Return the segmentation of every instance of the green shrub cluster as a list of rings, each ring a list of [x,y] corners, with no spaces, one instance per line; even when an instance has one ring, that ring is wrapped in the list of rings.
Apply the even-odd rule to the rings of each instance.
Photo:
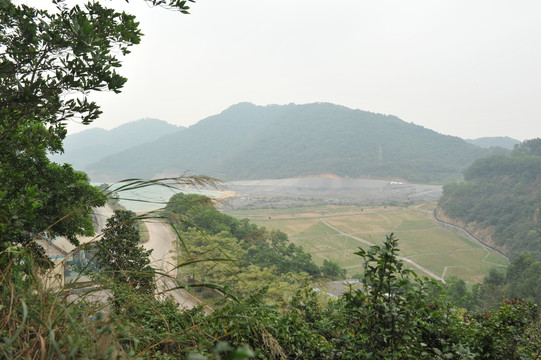
[[[516,148],[511,156],[493,156],[475,161],[464,173],[465,182],[445,185],[443,195],[439,202],[439,206],[451,217],[467,223],[475,223],[478,227],[490,229],[492,236],[496,243],[506,249],[511,260],[524,252],[530,252],[536,261],[541,259],[541,155],[530,148],[535,149],[541,139],[533,139],[521,144]]]
[[[520,299],[508,301],[493,311],[485,313],[468,313],[449,302],[440,286],[433,281],[416,277],[397,257],[398,241],[391,233],[382,244],[356,252],[365,262],[361,288],[351,290],[338,299],[325,298],[306,285],[283,304],[269,303],[265,298],[266,288],[253,289],[250,295],[237,300],[229,300],[207,315],[201,307],[188,310],[180,310],[171,298],[161,299],[128,285],[113,282],[101,284],[114,290],[114,301],[91,302],[88,295],[75,302],[64,292],[44,288],[32,264],[32,258],[24,254],[12,254],[25,261],[10,261],[11,267],[3,270],[0,286],[0,315],[1,331],[0,356],[5,358],[122,359],[292,359],[535,359],[541,352],[541,338],[536,305]]]
[[[262,270],[269,269],[277,275],[293,275],[304,274],[318,278],[324,276],[335,278],[343,278],[346,272],[335,263],[327,262],[322,267],[318,267],[313,261],[310,254],[289,241],[286,234],[277,230],[269,231],[250,222],[246,219],[238,219],[217,210],[209,197],[196,194],[184,194],[180,193],[172,196],[166,207],[166,216],[175,226],[181,241],[180,252],[182,261],[188,261],[199,255],[207,259],[211,256],[215,258],[234,258],[238,269],[245,269],[252,265]],[[224,277],[217,279],[218,269],[207,263],[199,263],[192,266],[200,274],[205,274],[220,282],[224,282]],[[201,268],[208,268],[204,272]],[[227,272],[224,268],[221,272]]]

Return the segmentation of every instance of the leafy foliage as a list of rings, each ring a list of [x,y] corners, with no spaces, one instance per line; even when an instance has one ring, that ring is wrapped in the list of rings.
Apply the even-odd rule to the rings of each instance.
[[[496,244],[506,250],[511,259],[523,252],[529,252],[533,255],[534,259],[541,260],[541,225],[539,212],[541,207],[541,156],[535,155],[536,144],[541,143],[540,139],[534,139],[523,143],[515,148],[512,156],[494,156],[477,160],[464,172],[465,182],[445,185],[443,195],[438,204],[448,216],[485,229],[489,229]]]
[[[523,253],[514,259],[509,267],[503,271],[491,269],[481,284],[474,284],[470,290],[463,280],[457,279],[450,279],[446,285],[447,291],[456,304],[471,311],[484,312],[492,311],[498,308],[502,299],[524,299],[538,306],[541,304],[541,261],[535,261],[531,255]]]
[[[88,216],[91,207],[105,204],[105,197],[88,184],[86,175],[76,172],[68,165],[61,166],[50,162],[45,155],[47,151],[54,153],[62,151],[62,141],[66,135],[65,122],[76,118],[86,124],[96,119],[100,113],[98,105],[88,100],[89,91],[109,90],[119,92],[126,80],[115,71],[121,65],[116,53],[128,54],[130,46],[139,43],[140,34],[133,16],[114,12],[98,3],[89,3],[83,8],[77,5],[70,7],[64,2],[54,2],[56,8],[54,12],[2,0],[0,4],[0,142],[0,188],[2,225],[0,235],[1,250],[16,244],[28,245],[34,237],[46,231],[50,232],[49,236],[67,236],[70,241],[77,243],[75,236],[94,232]]]
[[[537,357],[541,354],[541,348],[539,342],[539,329],[532,328],[531,324],[536,321],[538,315],[536,306],[521,299],[514,299],[516,300],[507,301],[496,311],[491,314],[485,314],[477,317],[477,327],[475,342],[484,358],[497,359],[521,359]]]
[[[159,299],[148,293],[140,292],[128,284],[115,284],[115,307],[92,302],[89,298],[73,301],[59,293],[45,289],[38,277],[24,275],[31,274],[32,256],[2,272],[2,285],[0,289],[1,357],[20,358],[39,355],[46,358],[83,359],[87,358],[196,359],[246,359],[250,358],[273,359],[371,359],[434,359],[455,358],[466,359],[489,358],[515,359],[536,358],[541,352],[540,330],[535,306],[524,300],[508,301],[492,312],[468,315],[447,301],[439,286],[408,271],[397,257],[397,240],[390,234],[383,244],[357,252],[366,260],[365,271],[362,277],[363,289],[353,289],[337,300],[322,297],[307,284],[296,292],[289,300],[280,304],[269,303],[264,288],[257,290],[253,287],[250,294],[236,301],[227,301],[206,316],[202,308],[180,311],[171,298]],[[8,277],[6,271],[13,271]]]
[[[221,212],[216,209],[209,198],[203,195],[178,193],[171,198],[166,207],[167,215],[180,231],[185,233],[181,236],[187,251],[185,256],[191,256],[193,251],[208,256],[214,248],[217,252],[213,256],[218,258],[222,257],[238,259],[240,261],[239,266],[246,267],[250,264],[269,269],[273,267],[278,274],[292,273],[296,274],[305,273],[312,276],[320,276],[321,270],[312,260],[310,255],[301,248],[289,242],[286,234],[276,230],[268,231],[264,228],[259,228],[245,219],[239,220]],[[195,227],[198,231],[190,231],[190,227]],[[228,245],[223,241],[227,239]],[[343,274],[339,270],[338,275]]]
[[[150,264],[150,257],[151,251],[145,250],[140,244],[140,238],[135,216],[133,212],[122,210],[115,210],[113,216],[107,220],[106,228],[103,231],[103,237],[96,244],[99,249],[95,257],[100,276],[106,276],[116,284],[129,284],[136,290],[151,293],[154,287],[154,271]]]
[[[224,286],[240,296],[247,296],[256,289],[267,285],[265,296],[272,301],[286,303],[286,299],[297,291],[305,282],[308,277],[320,277],[322,271],[312,260],[310,254],[304,252],[302,248],[288,242],[287,235],[279,231],[268,231],[251,223],[246,219],[238,220],[217,210],[208,197],[201,195],[180,193],[171,197],[166,208],[167,216],[176,227],[180,240],[179,262],[182,267],[182,273],[189,277],[187,280],[197,283],[207,282]],[[213,297],[210,293],[203,291],[202,295]],[[336,274],[344,274],[339,267]]]
[[[525,140],[525,141],[514,146],[513,153],[515,155],[524,155],[541,156],[541,139],[537,138],[535,139]]]
[[[348,333],[345,339],[349,338],[346,358],[385,358],[408,359],[433,358],[437,355],[458,356],[462,350],[458,346],[462,340],[457,327],[460,323],[448,304],[440,301],[433,293],[440,290],[435,283],[420,279],[411,271],[405,268],[403,263],[397,258],[398,250],[398,240],[391,233],[382,246],[376,245],[367,250],[361,249],[356,253],[365,260],[361,289],[345,294],[344,301],[350,316],[348,321],[353,330],[353,335]]]
[[[24,152],[14,151],[8,147],[3,146],[0,150],[0,182],[2,186],[0,193],[0,251],[17,244],[27,245],[38,236],[48,237],[64,236],[77,245],[77,235],[91,235],[95,232],[89,215],[91,211],[91,206],[101,206],[105,204],[105,196],[96,188],[89,185],[87,176],[82,173],[75,171],[68,165],[59,165],[48,161],[43,153],[32,156]]]
[[[15,132],[32,132],[39,137],[32,139],[53,151],[61,150],[60,142],[65,136],[64,121],[78,116],[85,123],[89,123],[99,117],[100,111],[96,103],[88,101],[87,92],[93,90],[110,90],[119,92],[126,80],[115,71],[121,64],[114,52],[128,54],[130,46],[139,43],[141,34],[133,16],[117,13],[98,3],[88,3],[83,9],[77,5],[69,7],[64,3],[58,2],[54,13],[22,5],[18,6],[8,1],[0,2],[2,18],[0,32],[0,41],[4,49],[1,56],[2,78],[1,90],[4,121],[3,126],[2,139],[14,145],[22,145],[23,140],[14,137]],[[67,97],[66,94],[75,92],[82,94],[79,98]],[[44,127],[45,123],[51,125],[48,129]]]
[[[70,166],[51,163],[45,153],[62,153],[67,121],[78,121],[87,124],[97,119],[101,112],[99,106],[88,98],[93,91],[112,91],[118,94],[127,80],[116,71],[121,65],[120,57],[129,53],[132,46],[140,42],[141,33],[134,16],[108,8],[102,2],[89,2],[83,5],[54,0],[47,4],[53,10],[46,10],[38,5],[30,6],[6,0],[0,0],[0,143],[0,252],[14,246],[24,245],[33,250],[35,255],[43,255],[39,247],[32,243],[33,238],[64,236],[77,246],[76,235],[88,235],[93,233],[92,223],[89,218],[90,208],[105,205],[105,196],[89,184],[87,176],[73,170]],[[184,13],[188,10],[187,1],[171,0],[146,0],[149,4],[177,10]]]
[[[505,276],[506,293],[509,298],[519,298],[528,300],[541,306],[541,261],[535,261],[531,255],[532,254],[522,254],[514,259],[513,263],[508,267]]]

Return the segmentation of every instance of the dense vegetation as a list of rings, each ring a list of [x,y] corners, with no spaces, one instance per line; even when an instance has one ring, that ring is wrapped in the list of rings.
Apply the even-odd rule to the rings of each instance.
[[[9,251],[12,246],[24,246],[38,256],[41,252],[32,240],[38,237],[66,236],[72,243],[77,244],[77,235],[94,233],[89,215],[91,207],[105,204],[105,197],[95,188],[89,185],[87,176],[74,170],[70,165],[61,165],[48,161],[46,152],[58,153],[62,151],[62,142],[66,135],[65,123],[70,120],[78,120],[88,124],[100,115],[99,105],[87,99],[89,91],[107,89],[118,92],[127,80],[115,72],[120,60],[112,53],[128,53],[131,46],[139,42],[140,33],[132,16],[117,14],[96,3],[82,9],[78,6],[71,8],[58,3],[54,13],[2,0],[0,6],[0,252]]]
[[[183,272],[191,276],[192,280],[206,281],[232,287],[246,295],[258,284],[269,282],[272,294],[280,293],[282,297],[293,289],[297,289],[310,277],[318,278],[324,276],[339,278],[345,276],[345,272],[335,262],[327,262],[321,269],[313,262],[310,255],[288,240],[287,235],[277,230],[268,231],[251,223],[246,219],[237,219],[217,210],[208,197],[196,194],[184,194],[180,193],[173,196],[167,204],[166,213],[171,223],[175,225],[180,241],[180,261],[194,263],[183,268]],[[202,259],[214,261],[196,262]]]
[[[151,267],[149,258],[151,251],[144,250],[140,245],[140,239],[139,230],[135,221],[135,215],[133,212],[124,210],[115,210],[113,215],[107,220],[106,227],[103,231],[103,236],[98,241],[89,245],[96,248],[95,263],[99,272],[93,276],[105,276],[110,281],[116,284],[129,284],[136,290],[140,292],[152,293],[155,273],[153,268]]]
[[[331,173],[341,176],[358,177],[382,177],[401,178],[420,183],[454,181],[461,178],[461,172],[477,158],[496,152],[509,152],[502,148],[482,149],[458,138],[439,134],[433,131],[401,120],[395,117],[362,111],[326,103],[319,103],[303,105],[257,106],[247,103],[241,103],[229,108],[218,115],[207,118],[185,130],[163,137],[156,141],[129,149],[89,166],[87,170],[93,179],[108,178],[152,177],[167,170],[178,174],[188,170],[209,175],[226,180],[280,178]]]
[[[52,164],[46,157],[46,151],[61,151],[66,121],[77,117],[87,124],[98,117],[100,108],[86,97],[91,90],[119,90],[126,80],[115,72],[120,63],[116,55],[129,52],[129,46],[138,43],[140,34],[134,17],[106,8],[99,2],[70,7],[66,1],[54,1],[55,13],[0,0],[0,141],[0,199],[0,357],[8,359],[36,358],[45,359],[243,359],[247,358],[286,359],[336,359],[383,358],[394,359],[473,358],[508,359],[539,358],[541,353],[538,318],[533,304],[520,300],[508,301],[488,315],[468,315],[447,301],[438,285],[407,271],[397,257],[397,241],[392,234],[379,246],[357,252],[365,261],[362,289],[355,289],[337,300],[321,298],[308,284],[276,304],[264,295],[272,289],[263,283],[248,289],[240,299],[227,295],[211,314],[205,315],[202,307],[182,312],[167,294],[156,294],[147,252],[136,245],[139,236],[131,213],[118,211],[108,222],[105,237],[99,242],[102,272],[94,273],[100,294],[78,289],[48,287],[42,279],[50,269],[34,242],[40,237],[64,235],[77,245],[77,235],[91,232],[90,207],[103,204],[105,196],[87,182],[86,176],[65,165]],[[280,266],[260,278],[279,272],[284,276],[300,270],[318,277],[319,271],[302,250],[289,244],[282,234],[270,232],[218,214],[205,199],[199,199],[205,206],[174,207],[170,209],[185,250],[192,250],[193,256],[204,246],[206,259],[196,258],[197,263],[218,264],[253,263],[254,271],[264,272],[270,262],[278,261]],[[171,7],[183,12],[187,10],[185,1],[148,0],[151,4]],[[195,262],[186,261],[180,265],[188,270]],[[222,259],[215,257],[213,251],[228,255]],[[192,218],[198,224],[194,227],[187,224]],[[274,253],[285,256],[281,263]]]
[[[465,182],[445,185],[443,195],[439,203],[445,214],[468,225],[474,225],[479,229],[488,229],[495,244],[508,253],[509,257],[513,259],[523,252],[530,252],[535,260],[541,260],[541,220],[540,216],[541,200],[541,162],[540,139],[533,139],[516,146],[511,156],[493,156],[475,161],[464,173]]]
[[[465,182],[456,184],[444,185],[444,193],[439,203],[440,208],[450,217],[461,222],[466,226],[479,232],[490,234],[490,238],[496,246],[507,252],[512,262],[504,274],[493,269],[482,284],[474,285],[470,290],[458,279],[452,289],[456,301],[469,309],[484,310],[495,308],[499,298],[524,298],[541,305],[541,231],[539,215],[541,203],[541,139],[532,139],[515,146],[511,156],[494,156],[477,160],[464,172]]]
[[[525,299],[541,307],[541,261],[535,261],[530,254],[522,254],[517,257],[505,271],[500,271],[492,268],[481,284],[474,284],[470,287],[461,279],[455,278],[451,279],[447,279],[446,290],[456,304],[469,310],[475,312],[486,312],[491,311],[498,307],[501,299],[514,299],[518,298]]]
[[[541,354],[541,339],[536,306],[519,299],[508,301],[489,313],[466,313],[447,299],[438,284],[410,273],[398,258],[398,241],[391,233],[382,244],[356,253],[365,260],[361,289],[354,289],[337,299],[322,297],[308,286],[300,288],[289,298],[278,303],[267,300],[268,285],[263,282],[251,288],[250,294],[237,299],[226,297],[211,314],[205,315],[202,307],[181,312],[170,298],[161,299],[124,282],[102,278],[102,286],[111,290],[113,298],[105,303],[89,301],[72,301],[60,293],[43,287],[38,278],[33,277],[32,258],[25,258],[24,262],[11,263],[10,268],[3,271],[0,310],[2,324],[0,354],[6,358],[19,358],[39,355],[46,358],[82,359],[137,358],[172,359],[243,359],[250,358],[273,359],[435,359],[442,358],[535,359]]]

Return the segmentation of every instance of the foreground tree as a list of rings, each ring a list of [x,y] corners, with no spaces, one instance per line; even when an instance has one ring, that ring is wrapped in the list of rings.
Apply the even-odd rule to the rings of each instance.
[[[123,210],[116,210],[113,216],[107,220],[106,228],[103,231],[103,238],[97,242],[98,250],[96,257],[96,262],[100,271],[100,275],[104,275],[116,284],[130,284],[135,290],[149,292],[154,288],[154,270],[150,265],[150,256],[152,251],[145,250],[140,244],[140,237],[134,212]]]
[[[66,236],[72,243],[77,244],[76,235],[88,235],[94,231],[88,216],[93,206],[102,206],[105,202],[104,196],[88,183],[87,175],[74,171],[70,166],[51,163],[45,154],[62,152],[62,142],[66,135],[66,121],[78,121],[87,124],[97,119],[101,112],[98,105],[88,99],[90,92],[108,90],[118,93],[127,80],[115,71],[121,66],[118,54],[127,55],[131,46],[139,43],[141,34],[134,16],[114,11],[97,2],[70,6],[68,1],[51,0],[54,10],[50,12],[41,8],[16,4],[9,0],[0,0],[0,252],[14,245],[24,245],[33,248],[34,253],[40,253],[39,247],[31,245],[31,240],[48,232],[48,236]],[[151,0],[147,3],[187,12],[186,1],[170,0]]]
[[[364,273],[361,279],[363,287],[345,294],[338,303],[339,307],[334,319],[334,328],[338,328],[338,334],[333,334],[340,342],[339,348],[341,358],[394,359],[523,359],[538,358],[541,354],[540,332],[536,307],[533,303],[518,299],[506,302],[491,313],[467,315],[453,303],[448,301],[441,287],[435,281],[420,278],[410,270],[406,269],[404,263],[398,259],[398,240],[391,233],[381,245],[374,245],[367,250],[361,249],[355,253],[364,258]]]

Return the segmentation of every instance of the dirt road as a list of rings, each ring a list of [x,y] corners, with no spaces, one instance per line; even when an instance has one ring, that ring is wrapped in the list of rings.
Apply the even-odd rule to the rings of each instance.
[[[92,214],[91,215],[93,219],[94,225],[95,230],[96,234],[101,234],[102,230],[106,227],[107,218],[108,220],[112,215],[113,217],[114,212],[110,205],[106,204],[105,206],[98,208],[93,208]]]
[[[147,219],[143,221],[147,228],[149,236],[149,240],[143,246],[148,250],[152,250],[151,258],[152,264],[155,268],[160,269],[165,273],[173,277],[177,276],[176,275],[174,253],[175,248],[174,243],[175,235],[169,225],[159,219]]]

